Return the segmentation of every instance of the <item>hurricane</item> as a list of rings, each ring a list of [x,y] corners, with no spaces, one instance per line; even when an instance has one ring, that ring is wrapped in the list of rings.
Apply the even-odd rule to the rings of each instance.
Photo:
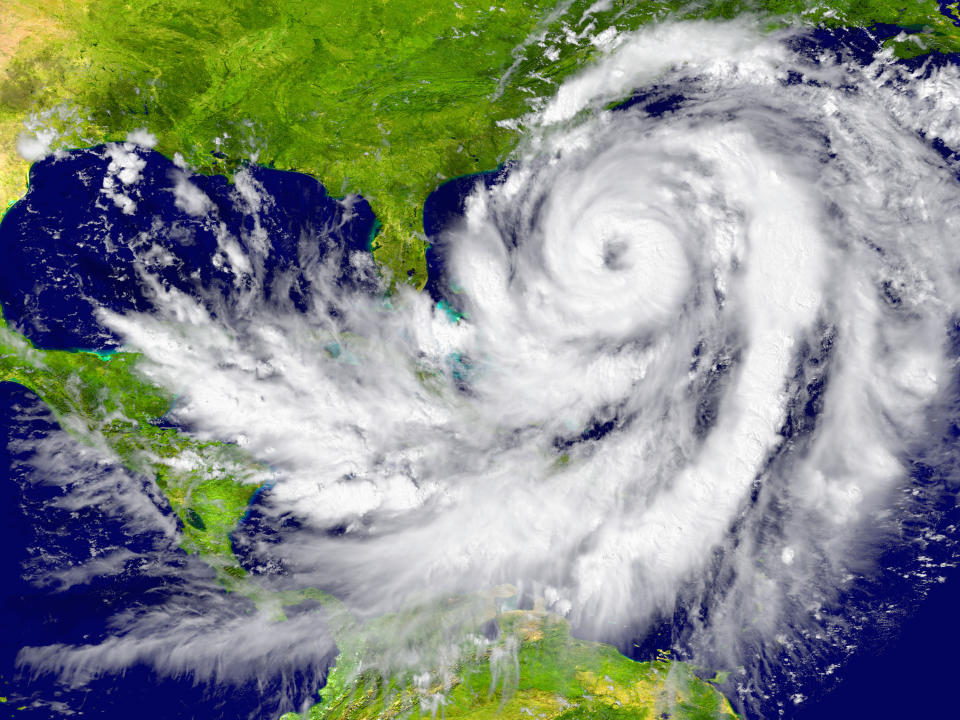
[[[630,650],[658,642],[696,666],[730,673],[721,686],[745,717],[787,716],[856,653],[868,651],[876,627],[905,616],[955,561],[957,533],[942,527],[940,509],[955,496],[960,245],[957,164],[960,74],[951,63],[899,63],[889,50],[812,43],[799,31],[770,31],[748,18],[730,22],[668,22],[615,37],[600,57],[515,121],[521,143],[498,171],[462,179],[459,207],[430,237],[428,288],[419,293],[378,271],[366,251],[337,244],[335,224],[300,239],[296,269],[264,271],[277,239],[258,215],[275,200],[250,172],[238,172],[231,197],[248,222],[234,237],[186,166],[163,180],[183,211],[218,237],[218,252],[200,260],[221,284],[177,287],[164,278],[170,263],[160,242],[179,230],[156,222],[137,240],[133,267],[150,307],[97,310],[96,322],[122,349],[141,353],[143,376],[177,394],[167,420],[202,440],[229,442],[257,461],[256,481],[265,485],[232,539],[245,565],[266,589],[322,588],[365,619],[407,613],[383,636],[382,672],[437,664],[416,642],[451,597],[489,596],[509,585],[523,607],[541,607],[568,620],[576,634]],[[33,567],[39,583],[76,583],[133,559],[177,587],[159,602],[117,612],[112,630],[95,642],[26,646],[17,657],[21,667],[73,683],[135,663],[202,680],[312,671],[317,682],[337,650],[329,613],[302,613],[274,623],[264,611],[239,610],[200,565],[172,573],[162,539],[178,532],[147,483],[103,474],[103,448],[61,451],[62,432],[36,441],[34,464],[72,463],[57,503],[106,508],[134,523],[154,541],[64,568]],[[127,214],[136,213],[142,145],[132,141],[109,148],[115,181],[100,194]],[[452,648],[476,628],[461,618],[443,621]],[[358,200],[346,198],[339,223],[349,220]]]

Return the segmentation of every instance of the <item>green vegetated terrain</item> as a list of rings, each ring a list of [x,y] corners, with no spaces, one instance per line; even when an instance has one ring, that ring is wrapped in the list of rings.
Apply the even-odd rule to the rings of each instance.
[[[23,192],[24,166],[12,158],[14,141],[24,119],[56,132],[55,146],[87,145],[124,137],[132,129],[145,127],[160,137],[159,151],[180,154],[201,172],[229,171],[245,159],[313,174],[334,194],[362,193],[384,225],[374,244],[376,256],[394,277],[420,285],[425,281],[421,208],[426,197],[444,179],[498,166],[517,141],[516,121],[598,52],[596,40],[605,29],[630,30],[666,16],[728,18],[750,11],[787,16],[793,22],[851,25],[896,24],[908,30],[913,39],[896,43],[902,54],[960,48],[958,29],[940,13],[936,0],[834,0],[828,3],[805,0],[627,0],[558,2],[554,0],[465,0],[425,3],[418,0],[238,0],[214,3],[196,0],[7,0],[0,12],[0,25],[11,38],[0,50],[0,181],[8,201]]]
[[[611,646],[572,638],[566,620],[540,610],[513,610],[495,614],[499,632],[494,640],[474,635],[449,666],[440,671],[383,672],[383,668],[360,663],[375,654],[361,643],[343,648],[337,663],[331,670],[325,687],[320,692],[321,700],[304,715],[289,712],[281,720],[386,720],[430,716],[468,720],[539,718],[553,720],[666,720],[716,720],[737,718],[727,699],[709,683],[699,678],[690,666],[664,656],[652,662],[634,662]],[[368,642],[376,643],[376,634],[389,619],[383,619],[367,632]]]
[[[87,444],[107,450],[127,468],[153,478],[182,524],[181,548],[199,555],[215,568],[228,587],[245,574],[234,556],[229,535],[246,511],[249,501],[267,474],[266,470],[231,444],[197,440],[178,430],[156,424],[170,407],[172,396],[148,383],[136,371],[137,355],[127,353],[101,354],[90,352],[50,351],[35,348],[26,338],[10,329],[0,317],[0,382],[15,382],[35,392],[53,412],[61,426]]]

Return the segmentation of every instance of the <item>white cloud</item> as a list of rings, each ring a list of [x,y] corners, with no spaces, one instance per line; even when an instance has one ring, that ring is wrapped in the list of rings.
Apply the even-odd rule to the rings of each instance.
[[[212,209],[212,201],[201,189],[191,182],[185,173],[177,173],[174,190],[175,202],[177,207],[194,216],[201,216],[206,214]]]
[[[17,152],[21,157],[30,162],[35,162],[41,160],[52,152],[51,145],[57,139],[58,134],[55,130],[47,128],[38,130],[35,132],[21,132],[18,136],[16,146]]]
[[[114,175],[125,185],[130,185],[135,183],[139,180],[141,172],[146,165],[146,161],[135,152],[133,145],[114,143],[107,143],[105,150],[106,157],[110,159],[107,172]]]
[[[137,204],[124,188],[135,185],[140,179],[140,174],[146,166],[146,161],[134,150],[137,146],[131,143],[108,143],[105,147],[105,157],[110,160],[102,185],[101,192],[127,215],[135,213]]]
[[[141,128],[127,133],[126,140],[127,143],[139,146],[146,149],[151,149],[157,145],[158,141],[157,137],[145,128]]]

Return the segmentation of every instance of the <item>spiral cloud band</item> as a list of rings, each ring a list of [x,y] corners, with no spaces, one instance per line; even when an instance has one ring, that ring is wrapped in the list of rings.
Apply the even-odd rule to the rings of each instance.
[[[213,314],[196,300],[157,284],[158,314],[103,314],[103,322],[146,357],[149,376],[181,394],[173,418],[200,435],[236,441],[274,472],[260,511],[277,519],[295,517],[304,527],[277,543],[254,544],[265,569],[283,567],[285,582],[328,588],[361,612],[384,613],[411,601],[512,583],[570,619],[579,633],[623,643],[649,632],[683,602],[704,608],[683,640],[685,652],[708,667],[741,669],[728,686],[751,709],[790,698],[794,686],[759,658],[788,655],[799,678],[848,653],[854,624],[869,622],[870,606],[843,613],[838,601],[878,576],[877,553],[883,543],[924,541],[917,554],[930,558],[954,540],[899,522],[935,500],[913,490],[912,462],[918,457],[946,459],[933,441],[952,419],[952,334],[960,304],[957,279],[960,214],[955,162],[934,150],[932,138],[955,144],[960,80],[954,67],[908,69],[880,53],[867,65],[804,50],[789,36],[763,34],[746,22],[663,25],[618,39],[606,57],[559,89],[554,99],[521,121],[525,138],[498,185],[477,184],[462,218],[435,240],[456,318],[424,294],[398,291],[388,298],[339,289],[316,268],[315,307],[337,306],[335,315],[238,302]],[[172,649],[183,626],[168,632],[169,652],[155,639],[149,651],[160,666],[184,664]],[[73,650],[77,664],[110,664],[112,648]],[[921,561],[910,573],[918,594],[938,575]],[[250,286],[257,284],[255,257],[229,263]],[[263,637],[265,653],[289,636]],[[638,100],[614,111],[607,106],[635,94]]]

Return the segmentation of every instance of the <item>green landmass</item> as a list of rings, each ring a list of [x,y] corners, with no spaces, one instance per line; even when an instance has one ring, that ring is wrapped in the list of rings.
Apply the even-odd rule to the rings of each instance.
[[[425,279],[422,207],[427,195],[444,179],[496,167],[516,145],[520,118],[599,52],[593,40],[606,30],[626,31],[664,17],[730,18],[749,11],[782,18],[772,24],[870,25],[884,23],[902,26],[910,37],[893,43],[901,55],[960,49],[958,29],[941,13],[936,1],[836,0],[827,3],[804,0],[613,0],[605,7],[591,0],[501,0],[496,3],[474,0],[428,4],[415,0],[240,0],[215,3],[198,0],[7,0],[0,16],[7,47],[0,46],[0,192],[6,202],[22,194],[26,166],[14,158],[13,145],[24,120],[57,135],[54,146],[73,147],[123,139],[130,130],[145,127],[159,137],[158,149],[169,156],[179,153],[200,172],[229,172],[241,162],[252,161],[314,175],[334,194],[363,193],[384,225],[372,248],[385,272],[421,287]]]
[[[488,641],[474,634],[449,665],[426,675],[421,669],[392,672],[374,661],[378,633],[396,637],[396,628],[383,628],[386,623],[396,624],[397,618],[379,619],[362,640],[343,648],[320,694],[321,700],[302,715],[290,712],[280,720],[387,720],[428,716],[467,720],[517,720],[535,718],[547,720],[682,720],[714,720],[738,718],[726,698],[707,681],[701,680],[690,666],[664,656],[649,662],[636,662],[620,654],[613,646],[572,638],[568,622],[558,616],[538,610],[514,610],[497,614],[498,638]]]
[[[54,414],[61,426],[86,444],[106,449],[127,468],[153,479],[182,523],[181,547],[188,552],[201,555],[229,585],[245,575],[231,548],[230,534],[244,514],[251,498],[267,474],[267,470],[230,443],[198,440],[175,428],[159,426],[158,422],[171,406],[172,395],[146,381],[137,371],[138,355],[122,352],[108,353],[38,350],[24,336],[12,330],[0,316],[0,382],[15,382],[35,392]]]

